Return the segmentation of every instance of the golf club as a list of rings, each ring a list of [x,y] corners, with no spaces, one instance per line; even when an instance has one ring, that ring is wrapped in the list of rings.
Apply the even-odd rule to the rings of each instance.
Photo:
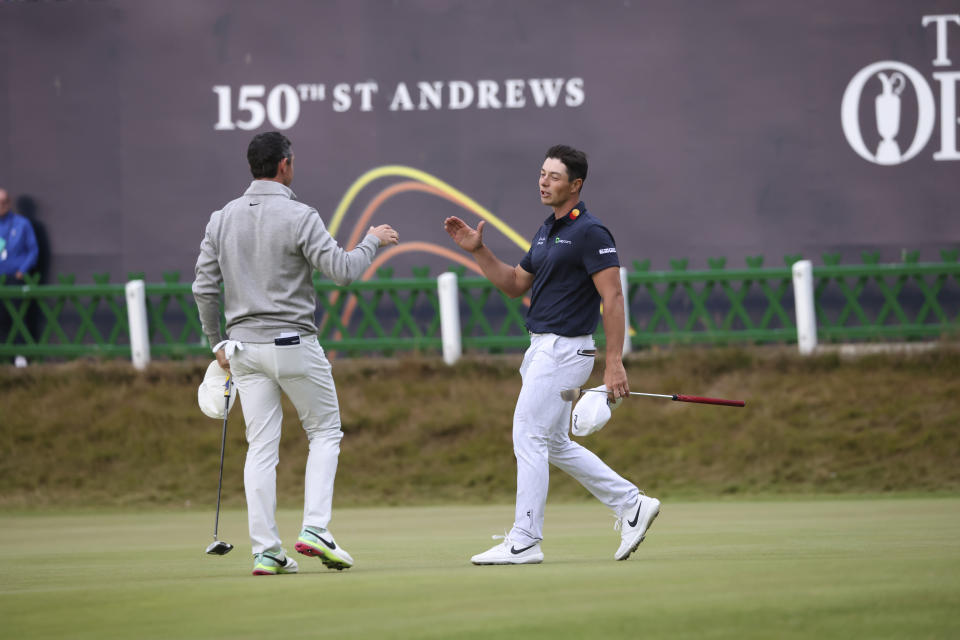
[[[669,399],[674,401],[740,407],[745,407],[745,401],[693,396],[678,394],[658,394],[635,392],[630,391],[630,395],[643,396]],[[573,388],[560,391],[560,396],[565,401],[576,401],[584,392],[590,392],[607,393],[607,391],[596,389],[589,389]]]
[[[215,523],[213,538],[214,541],[206,548],[206,553],[212,555],[224,555],[228,553],[233,549],[233,545],[226,542],[218,540],[218,534],[219,514],[221,501],[222,481],[225,443],[230,399],[230,389],[231,375],[228,373],[224,387],[225,404],[221,443],[220,462],[217,501]]]

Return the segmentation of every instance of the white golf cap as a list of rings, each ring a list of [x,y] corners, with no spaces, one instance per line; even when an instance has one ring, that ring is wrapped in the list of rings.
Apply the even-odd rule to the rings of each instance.
[[[227,370],[222,369],[215,359],[208,367],[203,380],[198,388],[198,403],[201,410],[208,418],[223,419],[225,398],[224,393],[228,374]],[[232,410],[237,393],[235,386],[231,378],[230,385],[230,393],[228,411]]]
[[[598,393],[597,391],[607,392],[606,386],[602,385],[585,392],[573,410],[571,430],[575,436],[587,436],[601,429],[609,420],[611,416],[611,409],[619,405],[620,399],[613,405],[608,403],[606,393]]]

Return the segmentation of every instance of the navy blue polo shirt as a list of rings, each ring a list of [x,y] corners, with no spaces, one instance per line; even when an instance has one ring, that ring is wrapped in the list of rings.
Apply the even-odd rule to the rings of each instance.
[[[576,336],[593,334],[599,322],[601,298],[591,277],[594,273],[610,267],[620,267],[613,236],[603,224],[587,212],[585,205],[582,201],[559,221],[552,212],[533,238],[530,249],[518,265],[534,276],[531,292],[531,302],[526,321],[527,330],[534,333],[553,333],[564,336]]]

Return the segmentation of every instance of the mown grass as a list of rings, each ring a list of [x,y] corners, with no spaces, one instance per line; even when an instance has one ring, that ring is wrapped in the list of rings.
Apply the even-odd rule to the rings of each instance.
[[[731,397],[748,400],[744,410],[633,397],[616,411],[606,429],[581,441],[649,493],[663,497],[692,497],[955,492],[960,490],[960,351],[950,344],[930,351],[844,358],[833,352],[804,358],[787,348],[651,350],[628,359],[631,388],[639,391]],[[204,417],[196,406],[196,389],[208,361],[160,362],[137,374],[124,362],[85,362],[0,369],[0,508],[168,506],[207,508],[215,499],[221,423]],[[334,366],[345,430],[337,480],[336,505],[480,503],[512,501],[515,485],[510,423],[519,386],[519,355],[468,358],[452,368],[428,357],[370,360],[337,359]],[[278,479],[281,506],[300,506],[307,442],[291,406],[287,403]],[[243,418],[235,409],[230,418],[224,481],[225,505],[242,507]],[[551,479],[551,499],[578,500],[589,497],[577,483],[558,471]],[[590,383],[600,383],[600,365]]]
[[[338,540],[356,557],[356,567],[340,573],[324,569],[318,561],[299,556],[301,574],[258,578],[248,575],[252,567],[243,511],[230,510],[221,521],[221,535],[238,546],[227,557],[205,556],[213,515],[163,510],[74,514],[0,514],[0,564],[5,568],[0,590],[4,637],[41,639],[348,638],[545,638],[745,639],[957,638],[960,634],[956,605],[960,598],[960,501],[956,498],[882,500],[665,502],[660,516],[636,554],[626,562],[612,561],[618,538],[605,509],[598,502],[547,506],[543,565],[513,567],[473,567],[467,559],[492,543],[488,536],[512,519],[512,506],[386,507],[336,510],[333,525]],[[300,524],[299,510],[282,510],[277,517],[288,547]]]

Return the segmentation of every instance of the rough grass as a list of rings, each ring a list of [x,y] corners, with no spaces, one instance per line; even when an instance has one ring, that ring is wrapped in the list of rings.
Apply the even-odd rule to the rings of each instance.
[[[628,362],[631,388],[639,391],[743,398],[748,406],[741,410],[634,397],[619,408],[605,430],[581,441],[649,493],[663,497],[769,496],[775,494],[919,493],[960,491],[960,402],[957,395],[960,352],[953,344],[929,351],[844,358],[834,352],[805,358],[786,348],[656,350],[632,356]],[[196,389],[208,361],[160,362],[136,374],[126,362],[85,362],[0,369],[0,508],[92,506],[208,506],[214,502],[222,422],[203,417],[196,405]],[[476,503],[511,502],[516,485],[510,423],[519,386],[519,355],[468,358],[452,368],[427,356],[377,360],[337,360],[334,365],[345,430],[336,489],[336,505]],[[291,405],[286,404],[278,484],[281,506],[300,506],[307,443]],[[242,468],[245,451],[242,413],[236,409],[230,416],[224,477],[225,505],[243,506]],[[579,500],[588,496],[575,481],[555,470],[551,483],[551,499]],[[601,366],[597,367],[590,384],[599,384]]]

